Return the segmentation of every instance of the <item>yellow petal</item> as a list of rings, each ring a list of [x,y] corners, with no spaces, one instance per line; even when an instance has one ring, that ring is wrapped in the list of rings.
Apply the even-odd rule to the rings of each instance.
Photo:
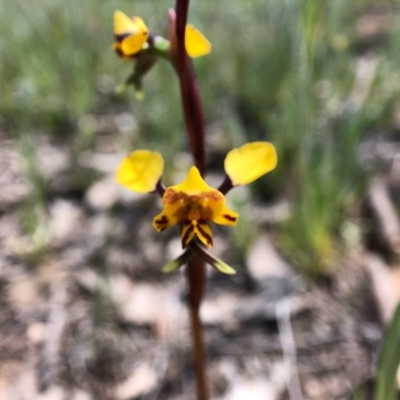
[[[133,55],[137,53],[142,50],[144,44],[146,43],[147,39],[147,33],[143,34],[133,34],[129,36],[122,40],[121,45],[121,49],[124,55],[129,56],[129,55]]]
[[[210,227],[207,222],[189,221],[182,224],[181,236],[182,238],[182,247],[186,248],[189,243],[197,236],[202,243],[208,247],[212,247],[213,243],[212,232]]]
[[[153,218],[153,227],[159,232],[161,232],[167,228],[177,224],[177,223],[181,222],[179,216],[179,210],[182,206],[178,203],[177,203],[166,206],[163,211]]]
[[[210,219],[213,222],[221,225],[236,226],[237,223],[239,218],[239,214],[229,209],[225,204],[220,204],[222,205],[215,205],[212,209],[212,215]]]
[[[194,223],[192,222],[189,222],[182,224],[181,236],[182,242],[182,248],[186,248],[189,243],[193,240],[196,235],[196,228]]]
[[[135,16],[131,19],[126,15],[120,11],[115,11],[114,16],[114,32],[117,41],[121,41],[120,49],[124,55],[128,55],[127,56],[135,54],[139,52],[147,41],[149,32],[147,27],[143,20],[139,17]]]
[[[212,247],[213,243],[212,231],[208,223],[206,222],[194,221],[195,225],[195,232],[197,233],[197,237],[199,238],[202,243],[208,247]]]
[[[164,166],[164,161],[160,153],[146,150],[138,150],[131,153],[123,159],[116,172],[116,181],[123,186],[131,190],[141,193],[145,193],[153,191],[163,172]]]
[[[148,28],[147,26],[141,18],[137,16],[133,16],[135,17],[132,17],[132,20],[139,32],[144,33],[142,32],[146,32],[148,35]]]
[[[211,191],[215,191],[215,189],[211,188],[203,179],[200,174],[199,170],[195,166],[191,167],[185,180],[181,183],[170,188],[175,192],[182,192],[188,195],[195,195],[199,194],[203,192]]]
[[[200,57],[207,54],[211,52],[212,45],[204,35],[192,25],[188,23],[185,30],[185,44],[186,50],[189,56],[193,58]]]
[[[247,184],[252,182],[275,168],[277,164],[277,156],[275,148],[271,143],[265,142],[255,142],[251,143],[248,143],[239,148],[236,148],[230,151],[227,155],[224,162],[225,170],[232,182],[234,186]]]
[[[121,11],[118,10],[114,12],[114,34],[117,35],[131,34],[137,32],[137,27],[134,21]]]

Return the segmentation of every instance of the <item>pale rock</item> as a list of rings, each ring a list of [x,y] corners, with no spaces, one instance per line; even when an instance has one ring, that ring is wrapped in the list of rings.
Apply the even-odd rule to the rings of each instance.
[[[221,294],[214,298],[210,299],[206,297],[203,301],[201,307],[200,311],[201,319],[204,324],[216,325],[235,323],[234,312],[237,306],[242,300],[236,294],[231,294],[227,292],[222,294]]]
[[[257,400],[276,400],[279,398],[276,389],[268,381],[261,379],[256,379],[252,380],[237,380],[229,391],[221,400],[242,400],[246,399]]]
[[[135,288],[134,286],[128,277],[122,274],[116,274],[111,276],[108,282],[109,289],[112,300],[117,303],[123,304],[129,301]]]
[[[65,244],[66,242],[75,240],[77,236],[77,232],[81,231],[84,214],[80,206],[76,205],[74,202],[62,199],[57,199],[50,207],[50,211],[51,229],[57,244],[60,245]]]
[[[86,269],[81,269],[76,275],[75,273],[75,278],[79,285],[80,285],[86,290],[90,292],[94,292],[98,286],[99,280],[99,278],[97,274],[92,270],[88,268],[84,268]]]
[[[117,184],[112,176],[108,176],[91,185],[91,186],[86,193],[85,199],[88,204],[94,209],[99,210],[107,210],[113,207],[117,203],[119,190],[118,189]]]
[[[8,285],[8,299],[11,305],[20,313],[28,312],[36,307],[40,301],[40,296],[39,289],[37,281],[28,276],[25,276],[13,282]]]
[[[78,389],[76,389],[73,393],[71,400],[91,400],[93,399],[92,395],[85,391]]]
[[[389,267],[379,255],[369,254],[366,260],[366,266],[371,278],[374,295],[377,301],[382,321],[387,324],[391,321],[394,312],[400,300],[400,268]]]
[[[257,237],[249,251],[247,258],[247,265],[250,275],[257,281],[264,281],[271,277],[283,277],[290,271],[288,266],[276,250],[270,239],[267,235],[261,235]]]
[[[183,281],[179,278],[175,283],[156,286],[153,284],[137,284],[130,288],[123,289],[124,294],[120,295],[120,299],[124,301],[119,304],[119,309],[122,319],[128,322],[138,324],[148,324],[154,327],[159,338],[165,341],[172,340],[179,343],[187,330],[187,311],[185,306],[180,300],[180,296],[182,292]]]
[[[30,324],[27,330],[27,336],[29,341],[34,345],[43,343],[45,339],[46,335],[46,325],[43,323],[37,322]]]
[[[45,178],[49,179],[53,178],[68,168],[69,162],[69,153],[63,148],[59,146],[55,146],[48,143],[41,143],[36,153],[36,157],[40,170],[42,174]]]
[[[22,370],[20,365],[6,364],[2,364],[2,368],[0,372],[0,399],[9,400],[34,399],[37,393],[36,380],[36,374],[33,368],[26,368]]]
[[[235,375],[234,379],[230,379],[231,383],[231,387],[228,391],[220,400],[241,400],[245,399],[258,400],[279,400],[286,386],[287,380],[290,375],[290,371],[287,365],[283,362],[276,362],[272,367],[268,376],[268,380],[263,377],[254,377],[251,379],[243,379]]]
[[[18,377],[17,382],[16,380],[15,385],[18,389],[19,394],[21,399],[33,399],[37,393],[36,372],[34,369],[27,369],[21,373]]]
[[[162,289],[150,284],[136,284],[130,292],[129,298],[121,304],[121,311],[122,315],[125,320],[140,324],[154,324],[159,317],[160,313],[164,312],[161,293]]]
[[[114,175],[117,168],[120,163],[126,154],[124,153],[95,153],[87,152],[82,154],[80,164],[85,167],[93,168],[98,171],[102,173],[110,175]]]
[[[19,222],[17,214],[13,214],[8,213],[3,215],[0,219],[0,239],[2,240],[6,240],[12,238],[16,238],[21,235],[21,232],[19,226]]]
[[[17,214],[12,214],[6,213],[0,220],[0,240],[2,245],[0,250],[5,251],[9,251],[13,252],[15,248],[15,244],[18,242],[22,235],[20,224],[18,218]]]
[[[155,371],[150,365],[146,364],[142,364],[137,367],[127,379],[117,386],[115,392],[115,396],[117,400],[127,400],[138,397],[151,391],[156,386],[157,382],[157,376]]]
[[[318,379],[312,378],[313,379],[308,379],[304,384],[304,390],[306,395],[307,393],[307,397],[313,400],[318,400],[322,399],[325,400],[324,395],[324,388],[323,383],[321,383]]]

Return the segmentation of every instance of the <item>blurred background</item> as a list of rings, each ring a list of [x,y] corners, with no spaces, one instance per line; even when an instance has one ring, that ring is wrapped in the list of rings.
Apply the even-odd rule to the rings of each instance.
[[[396,0],[229,0],[207,1],[191,0],[189,20],[213,42],[212,54],[194,61],[203,98],[207,138],[207,181],[216,187],[223,179],[223,157],[232,148],[253,140],[269,140],[276,146],[279,158],[278,169],[248,187],[238,188],[227,195],[232,207],[242,215],[238,229],[215,228],[214,252],[238,271],[236,276],[223,276],[210,270],[202,312],[212,399],[373,399],[383,335],[400,297],[400,162],[400,2]],[[158,198],[128,192],[114,183],[114,170],[125,154],[141,147],[161,151],[166,161],[165,183],[178,183],[192,163],[188,150],[177,82],[172,67],[161,59],[144,80],[145,100],[137,101],[131,88],[121,95],[113,90],[131,73],[132,65],[112,53],[114,10],[141,16],[153,32],[167,35],[167,11],[175,2],[163,0],[109,1],[14,0],[0,2],[0,398],[7,400],[73,400],[194,399],[195,385],[186,306],[186,285],[181,271],[167,276],[160,269],[181,251],[178,230],[156,234],[150,222],[160,209]]]

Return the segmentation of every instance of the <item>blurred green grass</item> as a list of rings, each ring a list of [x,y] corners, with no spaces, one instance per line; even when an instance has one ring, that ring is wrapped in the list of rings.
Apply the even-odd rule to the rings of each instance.
[[[236,145],[251,140],[270,140],[278,147],[279,165],[275,172],[252,186],[255,198],[267,200],[289,197],[293,204],[292,215],[280,227],[279,240],[282,249],[293,262],[311,275],[330,272],[343,245],[342,229],[349,213],[363,198],[367,177],[357,162],[358,145],[367,132],[391,130],[393,109],[399,96],[399,85],[396,81],[400,55],[398,48],[400,34],[398,1],[357,0],[350,2],[343,0],[221,0],[217,2],[192,0],[189,19],[213,42],[213,52],[208,56],[195,61],[204,104],[207,127],[217,122],[224,128],[228,144]],[[133,147],[151,147],[163,152],[167,160],[172,161],[175,153],[182,150],[184,128],[178,88],[171,68],[162,61],[145,77],[144,86],[146,96],[143,102],[135,101],[132,91],[118,98],[112,89],[130,73],[131,65],[118,59],[110,49],[112,41],[112,15],[115,9],[142,16],[153,31],[165,35],[167,30],[167,10],[175,4],[164,0],[108,1],[15,0],[0,3],[0,88],[0,114],[7,133],[21,141],[22,156],[31,160],[26,164],[34,166],[35,135],[43,133],[70,142],[76,156],[94,143],[96,132],[88,132],[85,117],[119,109],[131,110],[137,123],[128,134],[128,143]],[[375,37],[362,36],[356,28],[362,15],[387,14],[388,26]],[[368,81],[358,81],[357,66],[361,57],[377,64]],[[44,201],[45,184],[32,166],[30,174],[37,189],[37,204]],[[115,132],[116,147],[126,146],[127,139]]]

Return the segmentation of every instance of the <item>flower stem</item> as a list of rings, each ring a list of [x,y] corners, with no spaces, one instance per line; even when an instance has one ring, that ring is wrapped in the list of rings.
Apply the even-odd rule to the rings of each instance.
[[[181,95],[190,148],[193,155],[196,166],[203,176],[205,167],[204,130],[203,112],[196,75],[191,61],[187,55],[185,45],[185,31],[190,0],[176,0],[176,57],[175,68],[179,78]],[[191,321],[193,345],[195,363],[197,394],[197,400],[208,400],[208,391],[205,368],[205,364],[204,349],[202,337],[202,327],[199,313],[204,289],[205,275],[205,265],[202,259],[198,257],[193,257],[188,263],[186,272],[189,288],[189,308]]]
[[[176,47],[176,69],[179,77],[182,102],[189,139],[190,148],[194,158],[196,166],[202,175],[204,174],[205,161],[204,146],[204,126],[203,111],[201,102],[199,89],[195,72],[191,59],[187,55],[185,45],[185,29],[189,4],[189,0],[176,0],[176,38],[177,42]]]
[[[197,396],[197,400],[208,400],[208,393],[206,373],[203,341],[202,338],[202,329],[199,312],[202,299],[205,277],[205,266],[203,261],[199,257],[194,257],[189,262],[186,270],[189,287],[189,306],[191,322],[192,332],[193,346],[195,361]]]

